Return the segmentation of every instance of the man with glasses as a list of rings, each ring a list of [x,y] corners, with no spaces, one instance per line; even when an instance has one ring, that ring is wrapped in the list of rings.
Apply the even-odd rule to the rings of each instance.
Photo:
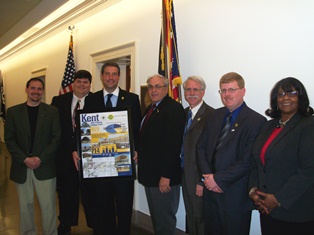
[[[231,72],[222,76],[220,80],[220,89],[219,91],[224,107],[217,109],[213,115],[209,116],[204,129],[197,144],[197,164],[203,181],[206,188],[203,196],[205,234],[225,235],[230,234],[245,235],[249,234],[251,218],[251,211],[254,207],[248,196],[247,188],[251,151],[252,146],[266,118],[249,108],[244,101],[245,89],[245,84],[243,78],[237,73]]]
[[[134,180],[127,180],[113,180],[92,182],[95,198],[95,203],[97,211],[97,221],[95,221],[94,234],[99,235],[130,235],[130,230],[133,206],[134,184]],[[126,91],[120,88],[118,85],[120,78],[120,68],[118,64],[113,62],[108,62],[103,64],[101,71],[101,78],[105,88],[86,97],[85,102],[84,110],[89,111],[96,111],[109,109],[113,107],[131,107],[134,141],[136,150],[138,143],[138,133],[141,117],[140,105],[138,95]],[[73,159],[77,168],[77,162],[79,158],[76,151],[73,154]]]
[[[203,100],[205,94],[206,84],[200,76],[190,76],[183,82],[184,96],[189,105],[185,110],[186,116],[186,122],[181,153],[182,179],[182,188],[183,196],[187,218],[188,231],[190,235],[204,235],[203,203],[203,182],[200,180],[196,163],[196,155],[195,157],[197,140],[201,134],[208,116],[214,113],[214,109],[206,104]]]
[[[152,103],[147,109],[141,124],[140,137],[140,144],[138,150],[138,178],[140,183],[144,185],[149,208],[155,234],[158,235],[174,235],[176,228],[176,214],[179,204],[181,176],[180,158],[180,154],[182,143],[182,138],[184,129],[185,115],[182,105],[168,96],[168,87],[169,83],[168,79],[163,76],[157,74],[149,77],[147,80],[148,93]]]

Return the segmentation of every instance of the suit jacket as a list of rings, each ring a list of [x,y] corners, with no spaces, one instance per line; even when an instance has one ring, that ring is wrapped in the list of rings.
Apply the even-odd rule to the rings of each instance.
[[[73,92],[70,92],[65,94],[53,97],[51,105],[57,107],[59,112],[59,116],[61,128],[61,143],[62,143],[59,148],[58,151],[57,161],[63,164],[65,162],[70,162],[73,166],[72,152],[72,148],[73,142],[75,137],[72,124],[72,108],[71,108],[73,96]]]
[[[44,103],[40,103],[38,113],[34,142],[31,155],[40,157],[41,162],[41,166],[34,170],[34,174],[38,180],[44,180],[54,178],[56,175],[56,169],[55,162],[56,152],[59,146],[61,134],[58,112],[56,108]],[[7,148],[12,157],[12,162],[11,166],[10,179],[20,184],[25,183],[26,179],[27,167],[23,161],[29,156],[29,152],[31,141],[31,133],[27,108],[27,104],[23,103],[12,107],[8,109],[5,128],[5,140]]]
[[[139,182],[145,186],[150,187],[158,187],[161,176],[170,179],[170,185],[177,185],[181,183],[181,176],[180,155],[182,144],[182,139],[185,121],[185,114],[182,105],[175,101],[167,95],[154,110],[141,133],[140,144],[138,151],[138,174]],[[149,106],[145,113],[151,108]]]
[[[301,222],[314,221],[314,156],[313,158],[314,150],[313,138],[314,134],[314,117],[302,117],[299,113],[295,114],[278,135],[270,144],[267,149],[265,155],[265,165],[263,165],[260,159],[261,150],[267,140],[278,122],[278,119],[271,120],[265,124],[255,143],[252,151],[253,157],[253,161],[251,169],[249,188],[256,186],[262,191],[267,193],[274,194],[277,200],[281,203],[281,207],[273,210],[270,214],[271,217],[284,221]]]
[[[201,175],[214,173],[214,179],[218,185],[225,193],[219,194],[226,208],[229,208],[240,213],[243,211],[247,211],[253,209],[253,204],[248,196],[247,189],[251,153],[251,149],[262,126],[266,122],[266,118],[251,109],[244,103],[242,109],[233,123],[219,150],[215,150],[220,133],[226,111],[225,107],[216,110],[214,114],[209,117],[197,145],[197,164]],[[212,159],[214,157],[216,158],[215,173],[213,172]]]
[[[74,136],[74,133],[72,125],[72,115],[71,108],[73,96],[73,92],[70,92],[65,94],[58,96],[53,97],[51,105],[55,106],[59,111],[59,117],[61,128],[61,134],[62,132],[61,139],[61,144],[58,150],[58,153],[57,160],[61,160],[65,158],[67,159],[69,158],[73,165],[72,154],[72,144]]]
[[[136,150],[138,143],[138,133],[140,125],[141,117],[141,113],[139,100],[139,96],[133,93],[128,92],[120,88],[119,93],[117,104],[117,108],[131,107],[132,117],[133,132],[134,134],[135,148]],[[86,97],[85,100],[84,110],[89,111],[89,110],[102,109],[102,111],[105,107],[105,103],[103,94],[103,90],[99,91]]]
[[[200,179],[196,163],[196,145],[199,138],[205,125],[208,116],[214,114],[214,109],[204,102],[201,106],[195,116],[183,139],[184,151],[184,174],[186,175],[185,179],[188,192],[191,195],[195,195],[196,185],[198,184],[203,185]],[[186,115],[188,113],[190,108],[188,106],[185,110]]]

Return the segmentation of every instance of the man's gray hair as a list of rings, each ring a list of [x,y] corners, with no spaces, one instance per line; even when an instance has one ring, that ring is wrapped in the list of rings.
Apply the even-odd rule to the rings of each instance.
[[[200,84],[201,85],[201,89],[204,90],[206,89],[206,84],[202,77],[200,76],[189,76],[183,83],[183,88],[185,89],[187,81],[192,80]]]
[[[165,86],[168,86],[169,84],[169,80],[165,77],[163,75],[157,74],[156,74],[149,76],[147,79],[147,85],[151,79],[155,77],[157,77],[161,78],[164,82]]]

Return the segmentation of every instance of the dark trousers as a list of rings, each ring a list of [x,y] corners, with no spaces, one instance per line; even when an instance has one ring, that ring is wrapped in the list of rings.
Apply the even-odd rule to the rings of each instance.
[[[171,191],[168,193],[161,193],[158,187],[145,187],[145,190],[148,204],[155,233],[157,235],[174,235],[176,228],[176,215],[178,208],[179,204],[180,192],[180,186],[179,185],[175,186],[171,186]]]
[[[276,219],[272,218],[271,216],[263,214],[260,214],[260,218],[261,224],[262,235],[313,235],[314,233],[314,221],[305,222],[303,223],[299,223],[283,221]]]
[[[224,198],[224,194],[216,193],[212,192],[204,188],[203,202],[204,214],[205,234],[208,235],[249,235],[251,219],[251,211],[244,211],[238,210],[238,207],[234,207],[230,206],[233,202],[227,203]]]
[[[71,169],[65,174],[64,172],[57,174],[57,187],[59,206],[59,214],[58,218],[61,224],[68,226],[74,226],[78,225],[79,203],[79,179],[78,172]]]
[[[134,180],[118,180],[116,181],[105,181],[95,182],[94,185],[96,194],[95,198],[95,202],[97,210],[97,224],[95,230],[97,235],[130,235],[130,230],[132,215],[133,206],[134,184]]]
[[[75,167],[71,158],[71,162],[67,162],[70,164],[65,164],[65,162],[58,164],[57,173],[57,187],[59,206],[59,214],[58,218],[61,224],[68,226],[74,226],[78,225],[79,205],[80,195],[81,191],[81,198],[86,218],[87,226],[92,228],[95,220],[95,213],[93,205],[94,197],[93,192],[90,188],[89,184],[84,182],[80,184],[79,179],[79,174]]]

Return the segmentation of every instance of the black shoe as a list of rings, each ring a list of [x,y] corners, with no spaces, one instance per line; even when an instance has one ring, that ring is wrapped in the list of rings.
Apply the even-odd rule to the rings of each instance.
[[[61,224],[59,225],[57,231],[58,229],[58,235],[65,235],[70,233],[71,231],[71,227],[69,226],[63,225],[65,224]]]

